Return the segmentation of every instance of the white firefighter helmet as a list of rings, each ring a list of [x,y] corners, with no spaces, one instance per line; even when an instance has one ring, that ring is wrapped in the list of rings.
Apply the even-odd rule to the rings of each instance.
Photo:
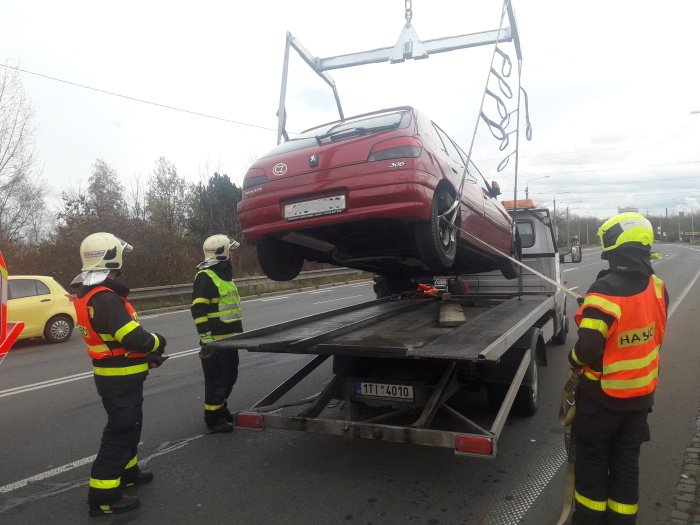
[[[87,236],[82,242],[80,248],[80,255],[82,263],[82,273],[77,276],[71,284],[77,284],[92,285],[101,283],[106,279],[110,271],[121,269],[123,262],[123,253],[132,251],[132,246],[126,242],[110,233],[100,232]]]
[[[218,234],[209,237],[204,241],[203,245],[204,261],[196,267],[201,270],[208,268],[222,261],[230,260],[230,250],[238,248],[240,243],[222,234]]]

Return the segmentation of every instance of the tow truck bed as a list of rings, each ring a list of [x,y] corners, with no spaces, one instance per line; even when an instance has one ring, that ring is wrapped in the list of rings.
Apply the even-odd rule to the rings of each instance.
[[[547,296],[525,296],[502,300],[483,298],[459,298],[466,321],[459,326],[450,328],[439,327],[436,322],[439,314],[440,302],[434,298],[422,299],[379,300],[303,318],[285,323],[248,332],[214,343],[213,347],[268,352],[391,358],[426,358],[459,361],[496,361],[552,307],[554,298]]]

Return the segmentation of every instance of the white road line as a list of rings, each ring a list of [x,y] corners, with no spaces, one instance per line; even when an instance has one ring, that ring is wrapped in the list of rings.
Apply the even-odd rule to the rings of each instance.
[[[289,298],[291,296],[287,295],[282,295],[284,296],[278,296],[267,298],[257,299],[260,301],[266,302],[268,301],[272,301]]]
[[[0,494],[7,493],[25,486],[30,483],[40,481],[63,473],[93,462],[97,454],[83,458],[67,464],[0,487]],[[204,434],[200,434],[194,436],[173,442],[164,442],[150,455],[138,462],[140,465],[145,466],[152,459],[180,449],[187,445],[191,442],[204,436]]]
[[[310,294],[319,293],[323,291],[327,291],[336,290],[345,287],[361,287],[366,286],[372,282],[370,281],[358,281],[358,283],[338,285],[322,289],[323,290],[311,290],[295,292],[293,295],[302,294]],[[151,319],[163,316],[177,314],[189,313],[189,309],[185,304],[183,309],[155,314],[140,316],[141,320]],[[241,302],[243,305],[258,301],[267,301],[274,300],[277,298],[286,298],[291,296],[288,294],[283,296],[267,297],[249,299],[243,298]]]
[[[92,377],[94,373],[91,371],[80,373],[22,386],[10,388],[4,390],[0,390],[0,398],[25,393],[36,390],[59,385]],[[170,359],[176,359],[198,353],[201,349],[197,346],[196,348],[180,351],[170,355]]]
[[[693,278],[687,285],[683,290],[678,298],[674,301],[672,305],[669,309],[668,317],[670,318],[676,310],[676,309],[682,302],[693,287],[697,281],[700,276],[700,268]]]
[[[362,295],[353,295],[355,296],[351,296],[333,299],[316,302],[312,303],[314,305],[320,304],[337,301],[355,298],[360,297],[362,297]]]

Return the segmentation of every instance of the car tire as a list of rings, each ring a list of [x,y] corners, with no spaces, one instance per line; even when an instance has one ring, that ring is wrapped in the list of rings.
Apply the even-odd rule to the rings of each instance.
[[[518,277],[520,273],[520,266],[508,259],[503,259],[500,265],[500,269],[503,276],[507,279],[514,279]],[[514,258],[521,262],[522,258],[522,251],[520,238],[516,229],[514,240],[513,238],[511,250]]]
[[[256,246],[258,261],[263,271],[268,278],[277,281],[288,281],[293,279],[299,275],[304,263],[304,257],[293,247],[286,243],[273,239],[263,239],[258,242]]]
[[[553,344],[562,345],[566,343],[569,329],[569,319],[565,312],[562,316],[562,320],[563,320],[561,329],[559,331],[552,339]]]
[[[415,290],[416,286],[409,277],[398,275],[381,275],[375,277],[375,283],[373,287],[377,300],[378,299],[391,296],[408,290]]]
[[[73,330],[73,321],[69,316],[63,315],[58,315],[51,318],[46,324],[44,330],[44,336],[47,341],[51,343],[60,343],[69,339]]]
[[[457,232],[448,225],[445,221],[440,219],[440,215],[449,209],[454,201],[454,197],[444,189],[438,188],[433,195],[430,217],[428,221],[416,223],[414,232],[417,250],[422,261],[429,269],[438,271],[449,269],[455,261],[457,250]],[[459,225],[459,215],[456,223]]]

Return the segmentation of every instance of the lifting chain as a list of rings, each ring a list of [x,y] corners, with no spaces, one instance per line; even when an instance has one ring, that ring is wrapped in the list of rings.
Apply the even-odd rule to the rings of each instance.
[[[405,0],[405,13],[406,25],[410,27],[413,12],[412,11],[412,0]]]

